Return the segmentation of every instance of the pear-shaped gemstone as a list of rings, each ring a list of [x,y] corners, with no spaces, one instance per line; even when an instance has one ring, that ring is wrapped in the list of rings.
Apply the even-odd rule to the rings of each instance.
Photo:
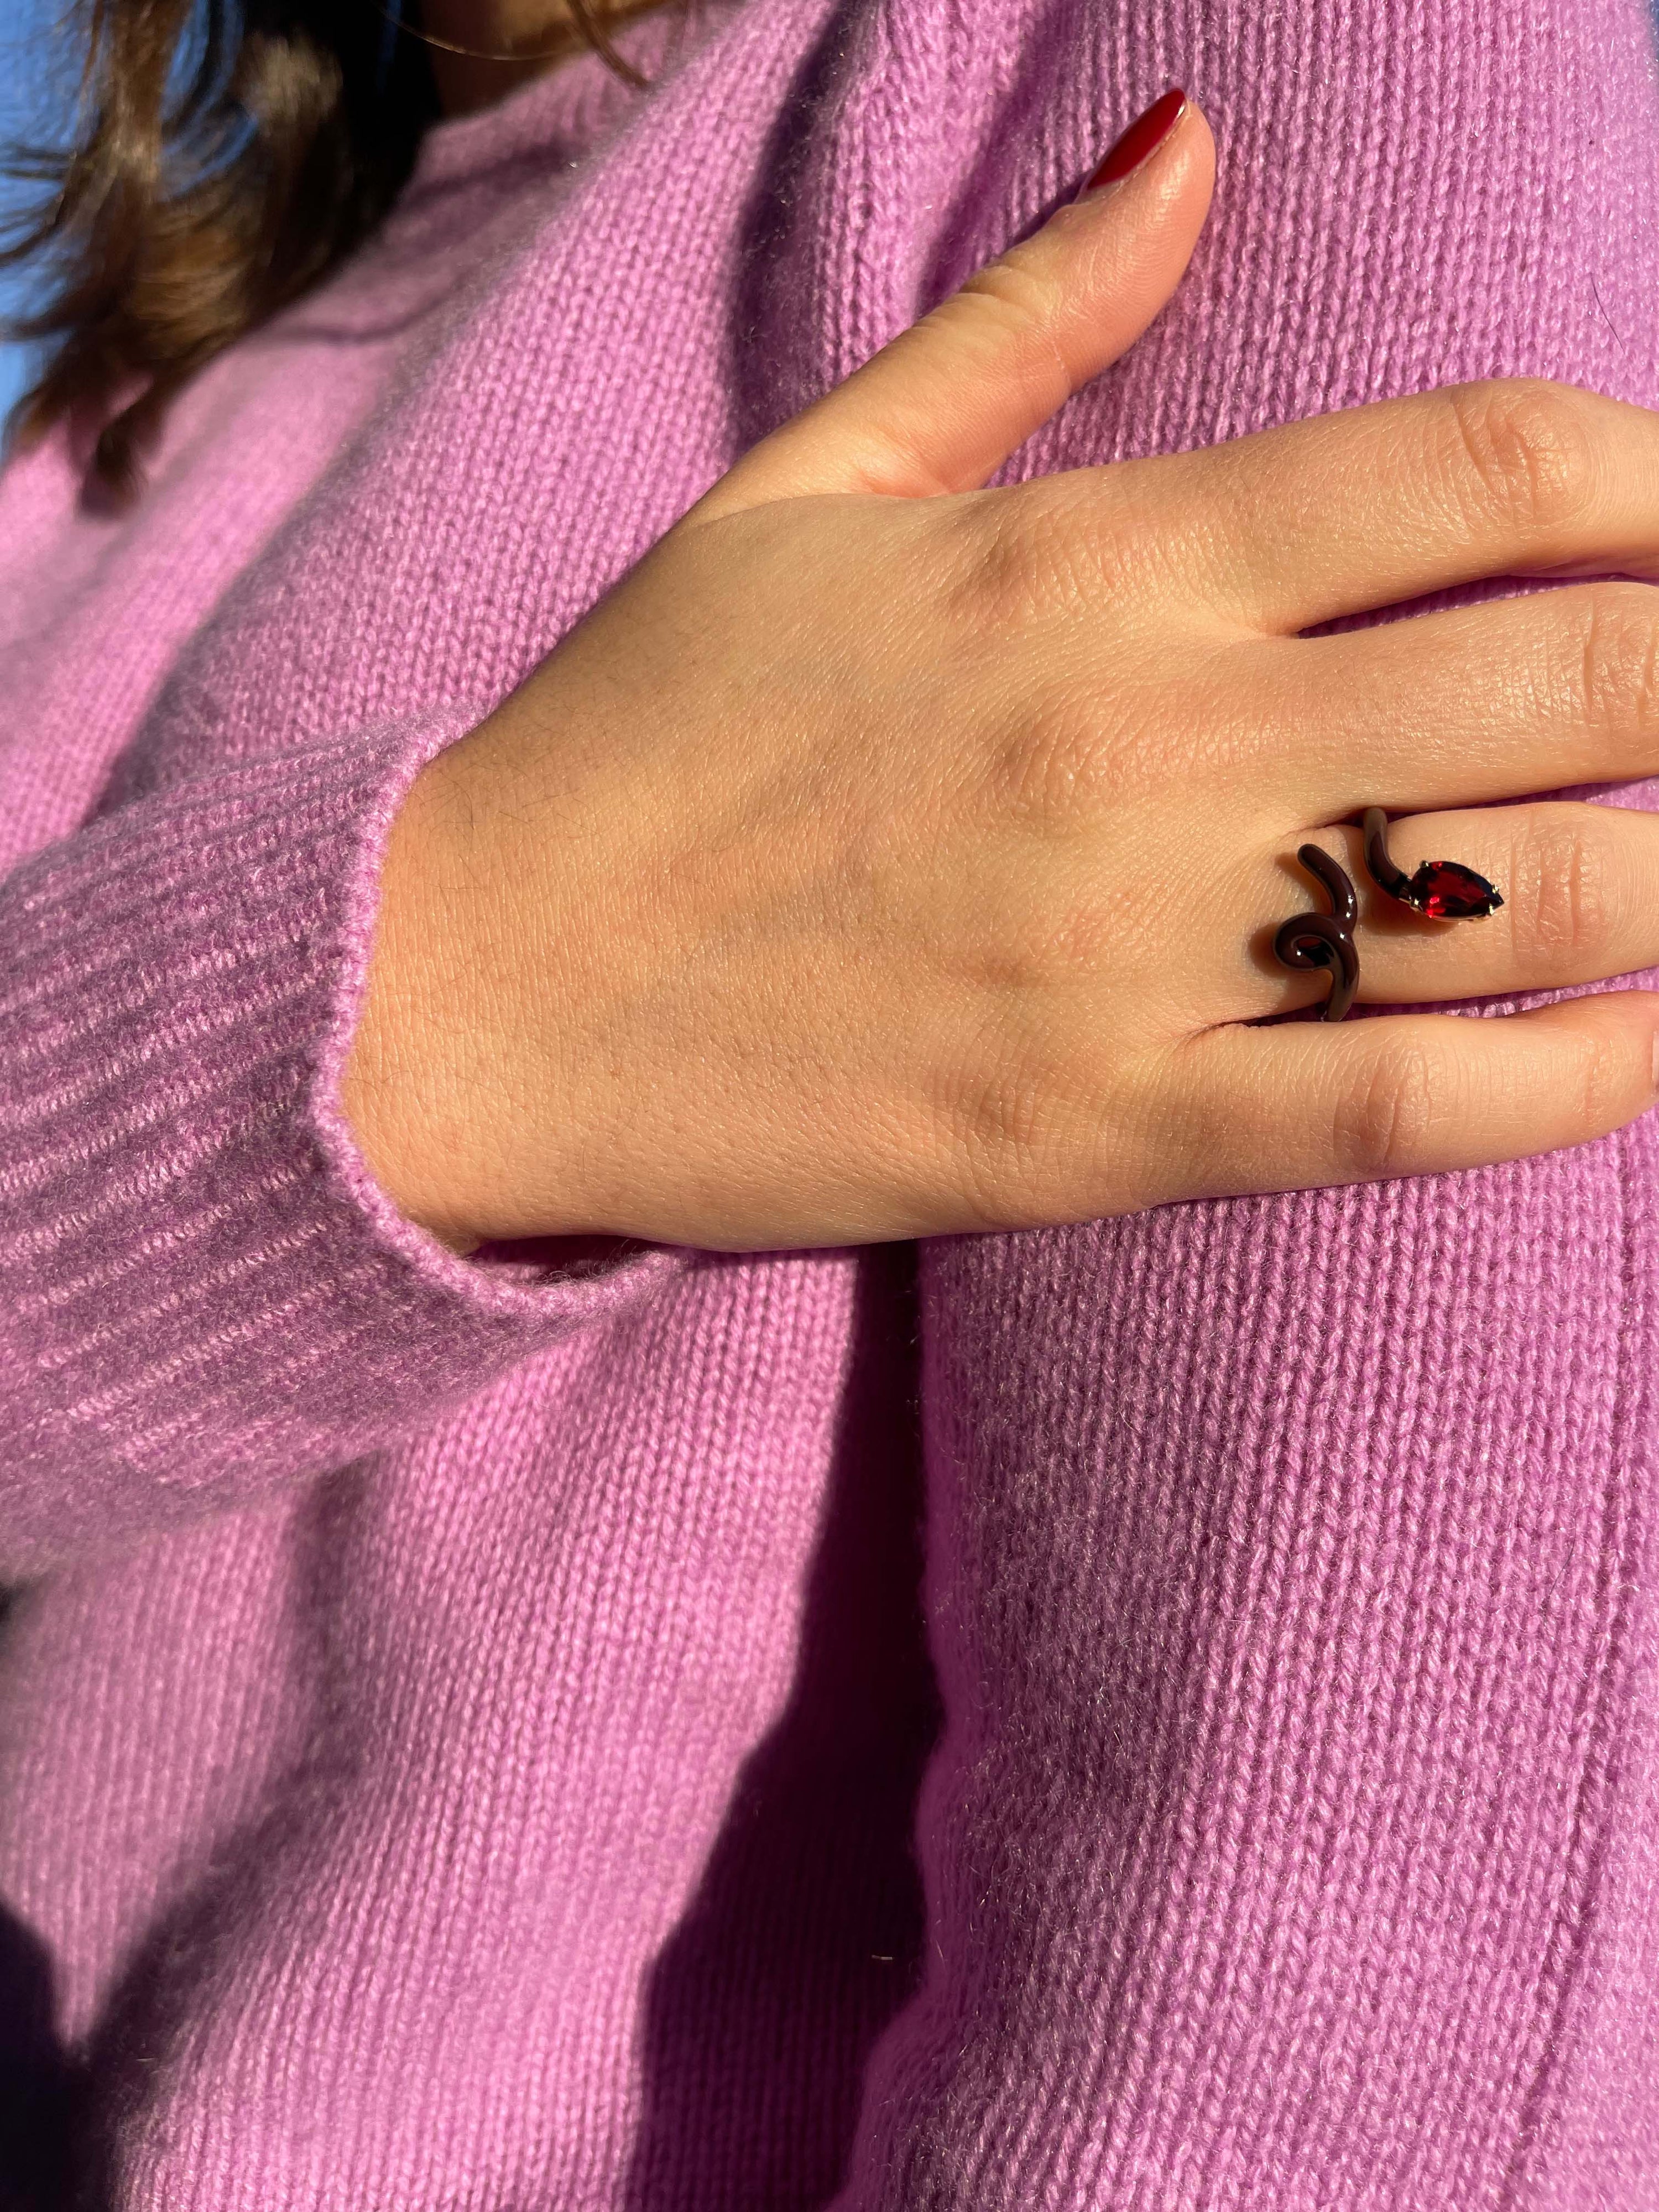
[[[1482,876],[1462,864],[1451,860],[1421,863],[1410,878],[1404,896],[1412,905],[1425,915],[1437,919],[1469,918],[1487,915],[1505,902],[1494,885]]]

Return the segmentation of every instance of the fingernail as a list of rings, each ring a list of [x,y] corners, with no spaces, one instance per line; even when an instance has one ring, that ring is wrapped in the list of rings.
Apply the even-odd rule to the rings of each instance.
[[[1659,1097],[1659,1031],[1655,1032],[1652,1046],[1652,1070],[1653,1084],[1656,1095]]]
[[[1098,167],[1076,195],[1079,198],[1109,184],[1121,180],[1142,164],[1172,131],[1188,104],[1184,89],[1171,88],[1129,125],[1113,144]]]

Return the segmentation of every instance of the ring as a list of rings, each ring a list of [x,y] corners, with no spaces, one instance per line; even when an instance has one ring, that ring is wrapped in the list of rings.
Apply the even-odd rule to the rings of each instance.
[[[1321,968],[1331,971],[1332,985],[1321,1018],[1328,1022],[1342,1019],[1352,1007],[1358,981],[1358,960],[1352,933],[1358,910],[1354,884],[1346,872],[1322,848],[1310,842],[1299,846],[1297,858],[1329,894],[1331,913],[1294,915],[1276,931],[1273,951],[1282,965],[1293,969]],[[1394,864],[1387,848],[1388,817],[1384,810],[1375,806],[1365,809],[1362,823],[1366,870],[1382,891],[1429,919],[1447,920],[1483,917],[1505,903],[1497,887],[1462,863],[1443,860],[1421,863],[1409,878]]]

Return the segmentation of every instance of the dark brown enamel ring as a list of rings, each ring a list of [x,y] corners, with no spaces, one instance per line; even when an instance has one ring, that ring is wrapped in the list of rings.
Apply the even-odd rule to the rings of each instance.
[[[1358,963],[1352,933],[1358,909],[1353,884],[1343,868],[1321,848],[1310,842],[1298,847],[1297,858],[1329,894],[1332,913],[1294,915],[1280,926],[1274,938],[1274,952],[1282,965],[1294,969],[1322,968],[1331,971],[1333,983],[1321,1018],[1329,1022],[1342,1019],[1352,1006],[1358,979]],[[1426,918],[1446,920],[1483,917],[1504,903],[1500,892],[1487,879],[1459,862],[1423,862],[1409,878],[1393,863],[1387,848],[1387,814],[1381,807],[1364,810],[1363,831],[1365,866],[1380,890]]]
[[[1283,966],[1296,969],[1324,968],[1333,971],[1332,985],[1322,1018],[1328,1022],[1342,1019],[1352,1004],[1358,980],[1358,961],[1352,931],[1358,912],[1354,885],[1344,869],[1320,847],[1309,842],[1298,848],[1297,859],[1328,892],[1333,909],[1329,915],[1312,913],[1291,916],[1279,928],[1274,938],[1274,953]]]

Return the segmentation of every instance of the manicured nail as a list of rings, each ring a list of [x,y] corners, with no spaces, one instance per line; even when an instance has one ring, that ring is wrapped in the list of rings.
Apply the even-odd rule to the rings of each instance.
[[[1079,198],[1109,184],[1121,180],[1141,165],[1172,131],[1188,104],[1185,90],[1176,86],[1164,94],[1123,131],[1077,195]]]

